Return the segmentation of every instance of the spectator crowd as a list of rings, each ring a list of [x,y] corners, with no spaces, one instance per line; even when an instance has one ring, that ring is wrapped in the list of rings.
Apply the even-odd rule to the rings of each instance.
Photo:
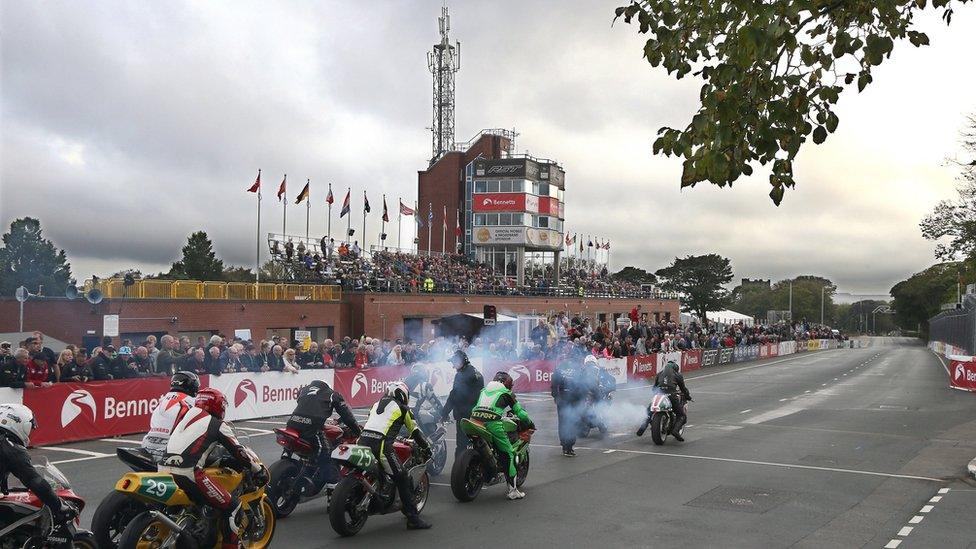
[[[340,285],[344,290],[404,293],[414,292],[459,293],[505,295],[594,295],[637,296],[642,293],[640,286],[626,281],[613,280],[605,266],[589,263],[584,269],[579,261],[563,260],[559,282],[553,284],[553,265],[537,266],[526,273],[524,286],[516,285],[514,271],[500,277],[489,264],[476,262],[461,254],[439,254],[426,256],[387,250],[365,253],[356,242],[350,245],[323,238],[319,247],[308,249],[302,241],[296,246],[290,241],[280,248],[276,240],[271,250],[273,259],[287,266],[294,279]]]
[[[72,344],[57,352],[46,346],[43,333],[36,331],[15,347],[11,342],[0,342],[0,387],[27,388],[46,386],[53,383],[101,381],[171,375],[181,370],[214,375],[238,372],[296,372],[303,369],[330,368],[362,368],[408,365],[418,362],[443,361],[459,348],[472,357],[488,361],[545,360],[557,361],[580,360],[588,354],[604,358],[623,358],[628,356],[693,349],[712,349],[781,341],[841,338],[828,327],[809,323],[805,321],[749,326],[742,324],[701,326],[695,322],[683,325],[668,319],[660,322],[648,318],[637,306],[623,323],[598,322],[578,315],[571,317],[564,311],[539,320],[521,344],[494,332],[486,332],[469,340],[462,336],[440,336],[425,342],[396,339],[391,340],[366,336],[305,343],[277,335],[257,342],[217,334],[192,340],[186,336],[164,335],[158,339],[151,335],[136,345],[126,338],[117,349],[108,337],[89,354],[85,348]]]

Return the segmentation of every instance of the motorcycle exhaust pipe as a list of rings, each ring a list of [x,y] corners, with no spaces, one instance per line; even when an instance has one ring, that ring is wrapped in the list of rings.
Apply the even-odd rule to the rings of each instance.
[[[184,528],[182,527],[163,513],[159,511],[155,510],[151,510],[150,515],[157,520],[165,524],[173,531],[179,534],[184,534]]]

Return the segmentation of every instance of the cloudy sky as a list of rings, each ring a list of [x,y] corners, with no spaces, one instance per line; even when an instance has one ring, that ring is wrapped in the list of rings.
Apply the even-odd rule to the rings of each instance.
[[[413,203],[418,172],[430,157],[430,82],[425,53],[437,39],[438,2],[0,2],[2,86],[0,224],[27,215],[40,217],[47,236],[66,250],[78,279],[131,267],[150,272],[167,269],[191,231],[206,229],[225,263],[254,265],[255,197],[244,191],[261,167],[266,191],[262,230],[280,230],[281,210],[269,195],[287,171],[292,197],[307,177],[312,180],[312,234],[325,233],[325,188],[331,180],[339,196],[351,184],[355,198],[366,188],[375,211],[368,234],[378,233],[380,194],[386,193],[393,213],[398,197]],[[650,156],[655,131],[662,125],[684,126],[696,109],[698,82],[673,80],[641,59],[642,38],[628,25],[610,26],[615,2],[452,2],[452,35],[462,42],[462,67],[457,80],[457,138],[464,141],[484,127],[517,128],[519,151],[558,160],[567,171],[567,228],[613,241],[613,267],[631,264],[656,270],[678,255],[716,252],[731,258],[737,278],[821,274],[840,284],[840,291],[886,293],[891,284],[932,263],[932,245],[920,238],[917,223],[938,200],[952,196],[955,172],[945,159],[957,153],[964,114],[976,112],[976,72],[971,70],[976,7],[959,8],[949,29],[932,16],[921,19],[933,45],[920,50],[898,43],[893,58],[875,71],[875,82],[863,94],[845,93],[840,100],[840,128],[822,147],[806,146],[794,168],[799,185],[778,209],[768,201],[765,176],[740,181],[732,190],[707,186],[679,191],[680,161]],[[289,232],[304,234],[304,208],[290,207]]]

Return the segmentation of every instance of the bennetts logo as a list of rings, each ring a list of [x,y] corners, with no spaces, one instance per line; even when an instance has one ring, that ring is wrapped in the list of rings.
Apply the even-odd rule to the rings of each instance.
[[[82,389],[78,389],[71,392],[63,403],[61,413],[61,424],[64,428],[82,413],[82,405],[90,411],[90,417],[93,422],[97,416],[96,405],[94,398],[88,391]]]
[[[351,393],[351,397],[355,398],[361,391],[368,390],[368,381],[364,373],[360,372],[355,375],[352,381]]]
[[[238,385],[235,390],[234,399],[234,404],[235,408],[239,407],[247,398],[250,395],[254,401],[257,401],[257,388],[253,381],[249,379],[243,379]]]

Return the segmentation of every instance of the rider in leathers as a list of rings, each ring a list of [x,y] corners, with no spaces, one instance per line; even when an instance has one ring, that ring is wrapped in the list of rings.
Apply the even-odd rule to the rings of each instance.
[[[254,475],[255,484],[266,485],[269,479],[268,472],[254,453],[239,442],[230,426],[223,419],[228,402],[221,392],[211,387],[199,390],[194,406],[186,411],[173,428],[167,447],[167,451],[160,467],[160,472],[169,472],[177,485],[196,503],[218,509],[223,516],[221,526],[223,548],[239,548],[238,536],[240,501],[204,472],[203,468],[212,452],[219,446],[226,448],[241,468],[249,468]]]
[[[430,445],[425,436],[416,424],[409,407],[409,392],[404,382],[396,382],[389,385],[384,396],[371,408],[369,417],[358,441],[360,445],[369,447],[378,460],[387,462],[392,473],[401,501],[401,509],[407,520],[407,529],[430,529],[431,524],[421,519],[415,503],[410,480],[393,447],[394,442],[402,427],[406,428],[420,448],[430,454]]]
[[[338,414],[341,420],[351,431],[354,436],[358,436],[362,431],[352,411],[341,394],[335,391],[323,380],[314,380],[300,391],[296,407],[287,422],[287,427],[296,430],[304,440],[314,447],[317,453],[318,472],[315,479],[328,484],[334,484],[338,478],[338,472],[331,458],[331,449],[323,431],[325,423],[334,413]]]
[[[422,411],[428,411],[433,418],[439,418],[443,412],[443,405],[435,393],[434,387],[429,381],[429,376],[426,366],[422,364],[415,364],[411,369],[411,373],[404,380],[410,393],[411,409],[413,415],[423,429],[430,429],[430,425],[424,425]],[[425,434],[429,435],[431,431],[425,430]]]
[[[506,371],[500,371],[495,376],[480,393],[478,401],[471,414],[472,419],[484,422],[485,427],[492,435],[492,443],[501,453],[502,460],[500,466],[505,475],[509,490],[507,497],[511,500],[524,498],[525,494],[518,489],[516,480],[517,472],[514,454],[510,439],[501,420],[506,410],[511,409],[525,429],[534,429],[535,427],[529,416],[518,402],[512,389],[514,380]]]
[[[34,468],[27,450],[31,431],[36,428],[33,412],[26,406],[19,404],[0,404],[0,491],[5,496],[9,493],[7,480],[9,475],[13,475],[45,505],[50,509],[55,527],[63,530],[72,519],[71,514],[63,511],[60,499],[52,488]],[[0,524],[0,528],[6,527],[6,524]]]
[[[142,441],[142,448],[153,457],[153,461],[160,462],[165,454],[170,434],[178,418],[194,405],[194,399],[200,387],[199,377],[195,373],[187,371],[179,371],[171,377],[171,390],[162,396],[150,419],[150,427]]]
[[[671,434],[679,441],[684,441],[682,434],[682,430],[687,420],[684,403],[691,400],[691,396],[684,382],[683,376],[679,371],[678,365],[673,361],[669,361],[663,370],[656,375],[654,387],[660,388],[663,392],[667,393],[672,404],[672,409],[676,415],[675,422],[671,430]]]

